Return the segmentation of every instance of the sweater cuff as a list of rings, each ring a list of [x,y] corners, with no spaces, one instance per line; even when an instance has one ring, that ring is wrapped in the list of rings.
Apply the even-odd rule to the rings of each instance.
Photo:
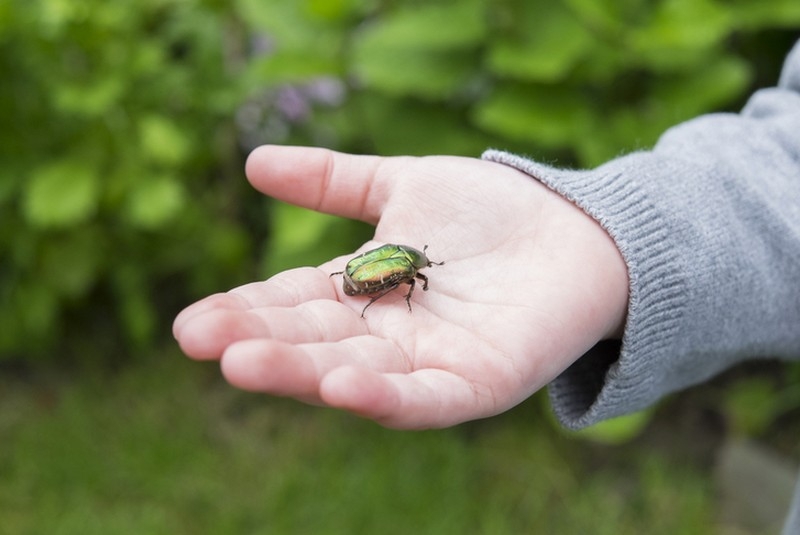
[[[579,207],[596,220],[614,240],[626,263],[630,282],[627,321],[622,341],[603,341],[579,359],[549,385],[549,394],[557,417],[566,428],[579,429],[606,419],[645,408],[657,400],[664,392],[663,376],[650,365],[669,352],[684,315],[688,285],[680,266],[678,251],[666,221],[636,184],[641,180],[647,180],[648,175],[663,176],[665,170],[651,153],[632,153],[591,171],[559,170],[503,151],[489,150],[482,155],[483,159],[511,166],[535,178]],[[636,173],[638,180],[630,180],[630,173]]]

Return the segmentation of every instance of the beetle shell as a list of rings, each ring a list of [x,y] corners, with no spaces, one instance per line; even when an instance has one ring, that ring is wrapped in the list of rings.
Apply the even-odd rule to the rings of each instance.
[[[421,251],[409,246],[393,244],[388,244],[366,252],[351,259],[347,264],[343,272],[332,273],[331,276],[338,274],[343,274],[343,291],[347,296],[366,295],[374,296],[362,311],[362,318],[366,309],[375,301],[396,288],[401,284],[406,283],[410,285],[409,292],[405,297],[410,311],[411,307],[410,300],[415,284],[415,278],[423,282],[422,290],[428,290],[428,280],[426,276],[419,273],[420,269],[434,265],[441,265],[445,262],[434,262],[428,259],[425,253],[427,245]]]
[[[388,244],[376,249],[368,251],[350,260],[345,268],[343,289],[346,295],[369,295],[380,291],[390,286],[401,283],[415,276],[418,270],[431,264],[423,252],[407,246]]]

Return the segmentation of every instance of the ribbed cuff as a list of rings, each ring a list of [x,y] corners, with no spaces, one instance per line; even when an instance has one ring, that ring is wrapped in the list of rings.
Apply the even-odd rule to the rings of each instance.
[[[687,287],[685,275],[680,268],[679,256],[667,223],[637,184],[641,180],[646,180],[649,173],[664,175],[664,167],[649,153],[636,153],[620,158],[592,171],[572,171],[555,169],[506,152],[489,150],[482,155],[483,159],[508,165],[528,174],[571,201],[600,223],[616,243],[626,263],[630,282],[628,316],[622,343],[606,341],[600,343],[566,370],[549,385],[549,392],[555,413],[564,426],[575,429],[584,427],[605,419],[642,409],[655,402],[664,391],[662,370],[654,370],[652,365],[669,353],[685,314]],[[636,173],[638,180],[631,180],[631,173]]]

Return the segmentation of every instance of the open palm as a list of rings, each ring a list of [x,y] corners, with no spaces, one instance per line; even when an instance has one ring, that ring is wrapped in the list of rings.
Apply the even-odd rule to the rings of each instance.
[[[581,210],[521,172],[497,163],[459,157],[391,158],[346,155],[322,149],[266,146],[252,152],[246,170],[252,184],[264,193],[298,205],[375,224],[375,237],[360,252],[391,242],[421,248],[428,244],[428,258],[446,263],[423,270],[430,280],[427,293],[418,286],[411,300],[412,314],[404,303],[405,285],[372,304],[363,318],[359,316],[369,297],[349,297],[342,292],[340,276],[329,278],[330,272],[341,271],[352,253],[315,268],[299,268],[204,299],[186,308],[175,320],[174,333],[185,353],[196,359],[220,359],[227,380],[238,387],[346,409],[395,428],[439,427],[495,414],[513,406],[547,383],[603,338],[611,337],[622,327],[627,303],[627,278],[623,260],[606,232]]]

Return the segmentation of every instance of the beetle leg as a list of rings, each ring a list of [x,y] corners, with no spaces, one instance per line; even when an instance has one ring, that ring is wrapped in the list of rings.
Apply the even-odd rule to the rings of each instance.
[[[364,318],[364,314],[367,308],[371,305],[376,301],[398,287],[400,283],[397,283],[392,285],[385,290],[370,299],[366,306],[362,309],[361,318]]]
[[[407,303],[410,314],[412,310],[410,300],[412,294],[415,286],[415,280],[416,279],[412,278],[407,282],[410,286],[409,290],[404,299],[408,302]],[[427,289],[427,282],[423,287],[423,289]]]
[[[427,291],[428,289],[428,278],[424,275],[420,273],[418,273],[414,276],[419,279],[423,281],[423,285],[422,286],[423,291]]]
[[[335,275],[339,275],[344,273],[344,271],[339,271],[341,272],[335,272],[330,274],[329,277],[329,278]]]

